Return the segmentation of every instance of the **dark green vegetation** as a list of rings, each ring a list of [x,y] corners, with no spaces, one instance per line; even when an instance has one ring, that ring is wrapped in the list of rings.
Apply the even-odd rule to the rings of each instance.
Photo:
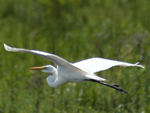
[[[1,0],[0,3],[0,77],[0,113],[60,113],[139,113],[150,113],[150,0],[78,0],[74,1],[68,0]],[[123,94],[115,90],[99,84],[90,82],[82,83],[75,83],[71,82],[55,88],[49,87],[45,80],[48,75],[39,71],[31,71],[27,69],[34,66],[39,66],[48,64],[52,64],[51,62],[38,56],[36,56],[24,53],[10,53],[5,51],[3,47],[3,43],[16,47],[41,50],[56,54],[66,59],[71,62],[74,62],[95,56],[118,60],[134,63],[139,62],[141,64],[146,66],[145,70],[137,67],[114,67],[109,70],[96,73],[99,75],[109,80],[106,83],[113,84],[120,84],[129,94]]]

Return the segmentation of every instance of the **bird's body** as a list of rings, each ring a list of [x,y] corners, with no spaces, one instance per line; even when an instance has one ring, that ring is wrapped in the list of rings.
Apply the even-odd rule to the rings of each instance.
[[[51,76],[47,77],[47,81],[49,85],[49,86],[54,87],[56,87],[66,82],[72,81],[77,82],[84,82],[85,80],[85,76],[87,73],[70,65],[70,67],[68,64],[68,67],[57,66],[57,68],[54,67],[55,72],[54,70]],[[55,80],[53,79],[56,78]],[[55,74],[55,78],[54,76]]]
[[[119,85],[110,85],[103,82],[103,81],[107,80],[103,78],[94,74],[96,72],[97,72],[108,69],[114,66],[135,66],[144,68],[144,66],[140,65],[137,64],[139,63],[133,64],[120,61],[111,60],[102,58],[92,58],[80,61],[75,63],[71,63],[64,59],[56,55],[49,53],[41,51],[35,50],[30,50],[19,48],[13,48],[4,44],[4,46],[7,51],[18,52],[24,52],[32,54],[38,55],[47,59],[57,64],[57,68],[53,67],[55,66],[48,65],[40,67],[34,67],[29,69],[37,70],[41,70],[42,71],[50,74],[46,79],[48,84],[52,87],[56,87],[70,81],[77,82],[83,82],[88,81],[97,82],[101,84],[105,85],[120,91],[123,92],[127,92],[120,88],[119,89]]]

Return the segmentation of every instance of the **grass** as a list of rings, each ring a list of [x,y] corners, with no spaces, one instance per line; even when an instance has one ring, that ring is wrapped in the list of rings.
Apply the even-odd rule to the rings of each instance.
[[[140,1],[142,0],[131,1],[125,0],[117,1],[119,0],[111,1],[112,0],[103,1],[95,0],[97,1],[88,0],[84,1],[56,0],[57,1],[49,0],[27,0],[29,1],[24,0],[20,1],[16,0],[6,0],[4,1],[0,1],[1,6],[0,9],[0,49],[1,53],[0,58],[1,59],[0,66],[0,113],[44,113],[49,112],[60,113],[100,113],[130,113],[128,112],[139,113],[143,112],[148,113],[150,112],[150,96],[149,92],[150,88],[149,64],[150,38],[150,25],[149,21],[150,17],[149,13],[150,7],[149,8],[150,3],[148,0]],[[35,66],[39,66],[53,63],[40,57],[23,53],[9,53],[4,50],[3,43],[16,47],[41,50],[56,54],[71,62],[77,62],[77,61],[96,56],[106,58],[124,61],[134,63],[139,62],[146,67],[145,70],[135,67],[114,67],[109,70],[96,73],[99,75],[107,79],[109,84],[120,84],[122,88],[128,91],[128,94],[123,94],[105,86],[90,82],[82,83],[78,83],[70,82],[56,88],[49,87],[45,80],[48,75],[41,72],[29,71],[28,68]]]

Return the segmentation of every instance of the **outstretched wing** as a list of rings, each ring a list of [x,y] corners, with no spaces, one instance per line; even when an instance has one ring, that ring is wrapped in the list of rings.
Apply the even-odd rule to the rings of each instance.
[[[64,65],[68,67],[70,68],[68,69],[72,69],[72,72],[76,71],[77,73],[77,71],[85,74],[85,78],[86,77],[90,79],[97,79],[95,80],[105,81],[105,79],[97,76],[93,74],[91,74],[91,75],[86,72],[85,72],[82,70],[81,70],[78,68],[74,66],[70,63],[64,59],[56,55],[49,53],[41,51],[35,50],[30,50],[21,48],[17,48],[11,47],[5,44],[4,45],[4,46],[7,51],[14,52],[23,52],[33,54],[38,55],[47,59],[57,64],[58,65],[63,67]],[[50,78],[51,78],[50,76],[47,80]],[[64,81],[62,82],[66,82],[68,81]],[[66,78],[65,80],[67,80]]]
[[[137,63],[134,64],[120,61],[113,60],[101,58],[91,58],[89,59],[83,60],[72,64],[77,67],[90,73],[93,73],[101,71],[106,70],[114,66],[135,66],[143,68],[145,67],[141,65],[137,65],[139,64]]]
[[[23,52],[33,54],[38,55],[47,59],[53,62],[58,65],[63,65],[67,64],[70,65],[70,63],[64,59],[56,55],[49,53],[41,51],[35,50],[31,50],[20,48],[14,48],[9,46],[5,44],[4,45],[4,46],[7,51],[16,52]]]

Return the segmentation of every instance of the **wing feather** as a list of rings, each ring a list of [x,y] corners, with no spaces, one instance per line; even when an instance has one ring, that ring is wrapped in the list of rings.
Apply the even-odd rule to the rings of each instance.
[[[72,66],[72,65],[82,70],[92,74],[93,73],[100,71],[106,70],[114,66],[135,66],[143,68],[145,67],[141,65],[138,65],[138,63],[135,63],[135,64],[119,61],[107,59],[101,58],[97,58],[97,57],[84,60],[74,63],[71,64],[66,60],[56,55],[49,53],[41,51],[35,50],[30,50],[21,48],[17,48],[11,47],[5,44],[4,45],[4,46],[7,51],[16,52],[23,52],[37,55],[45,58],[53,62],[58,65],[61,65]]]
[[[135,66],[143,68],[145,67],[141,65],[137,65],[139,64],[137,63],[134,64],[120,61],[113,60],[101,58],[94,57],[96,58],[92,58],[84,60],[74,63],[72,64],[75,66],[86,71],[90,73],[93,73],[101,71],[106,70],[114,66]]]
[[[31,50],[20,48],[14,48],[9,46],[5,44],[4,45],[4,46],[7,51],[16,52],[26,52],[24,53],[34,54],[45,58],[53,62],[58,65],[63,65],[67,64],[70,65],[70,63],[64,59],[56,55],[49,53],[41,51],[35,50]]]

